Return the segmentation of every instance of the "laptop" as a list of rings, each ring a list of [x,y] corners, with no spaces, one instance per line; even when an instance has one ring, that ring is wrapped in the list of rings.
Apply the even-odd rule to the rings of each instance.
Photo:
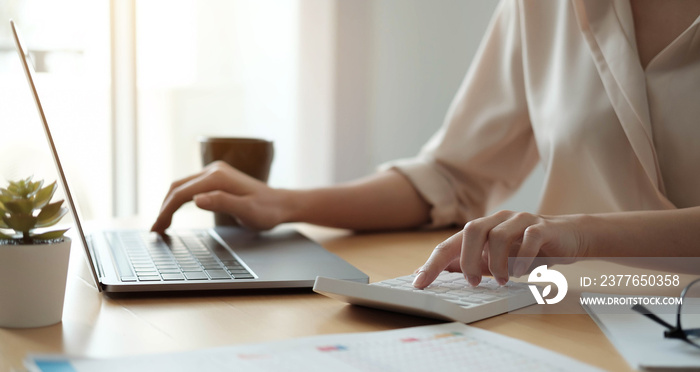
[[[98,290],[114,293],[286,288],[312,288],[316,277],[321,276],[367,283],[368,276],[351,265],[293,229],[283,227],[259,233],[236,227],[216,227],[209,229],[195,229],[160,235],[145,231],[125,230],[99,230],[86,233],[80,218],[41,104],[35,84],[33,68],[27,57],[27,52],[20,41],[15,24],[10,20],[15,42],[29,86],[38,110],[59,177],[65,192],[65,198],[74,217],[77,233],[84,248],[89,265]]]

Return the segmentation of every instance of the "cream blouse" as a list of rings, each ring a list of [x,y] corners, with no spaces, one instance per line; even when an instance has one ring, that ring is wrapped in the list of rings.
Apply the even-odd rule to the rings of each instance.
[[[415,158],[396,161],[387,165],[405,174],[431,206],[432,226],[441,226],[465,222],[483,215],[515,191],[540,160],[546,171],[539,212],[543,214],[589,213],[678,208],[700,205],[700,17],[643,69],[637,53],[632,13],[629,0],[504,0],[499,6],[473,63],[450,108],[445,123]]]

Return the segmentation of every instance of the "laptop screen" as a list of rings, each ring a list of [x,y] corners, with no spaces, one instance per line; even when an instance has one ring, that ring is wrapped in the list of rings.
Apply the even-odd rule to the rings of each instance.
[[[71,194],[65,174],[59,158],[51,132],[36,88],[34,76],[34,70],[32,64],[27,60],[28,53],[21,42],[17,28],[13,20],[10,20],[11,28],[13,32],[14,39],[19,56],[35,103],[38,111],[51,153],[59,178],[64,190],[69,207],[74,218],[79,237],[88,257],[92,257],[80,220],[75,202]],[[98,277],[94,263],[94,259],[87,259],[97,288],[101,291]]]

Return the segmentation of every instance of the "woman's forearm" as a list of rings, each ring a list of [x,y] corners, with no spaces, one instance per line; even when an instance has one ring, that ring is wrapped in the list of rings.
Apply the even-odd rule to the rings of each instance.
[[[319,225],[357,230],[381,230],[414,228],[429,222],[430,206],[419,194],[406,177],[396,171],[390,170],[350,183],[331,187],[309,190],[281,190],[287,211],[286,222],[306,222]]]
[[[700,206],[682,209],[672,210],[627,212],[591,215],[582,217],[588,247],[586,256],[591,257],[700,257]]]

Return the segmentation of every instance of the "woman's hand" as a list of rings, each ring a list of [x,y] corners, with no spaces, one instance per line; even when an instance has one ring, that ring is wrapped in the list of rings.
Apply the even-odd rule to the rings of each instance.
[[[210,211],[231,214],[242,226],[255,230],[266,230],[284,222],[283,191],[271,188],[266,184],[239,171],[222,161],[216,161],[206,166],[201,172],[177,181],[173,182],[166,196],[156,221],[150,230],[161,233],[170,226],[173,214],[185,203],[193,200],[198,207]]]
[[[464,229],[446,240],[437,246],[425,264],[417,271],[418,275],[413,283],[416,288],[423,288],[431,284],[442,270],[462,271],[469,283],[475,287],[481,280],[481,276],[490,274],[503,286],[509,279],[508,257],[517,257],[511,272],[518,277],[526,272],[536,257],[571,257],[572,261],[586,255],[588,243],[584,238],[583,230],[587,222],[587,215],[545,216],[507,211],[502,211],[489,216],[473,220],[466,224]]]

